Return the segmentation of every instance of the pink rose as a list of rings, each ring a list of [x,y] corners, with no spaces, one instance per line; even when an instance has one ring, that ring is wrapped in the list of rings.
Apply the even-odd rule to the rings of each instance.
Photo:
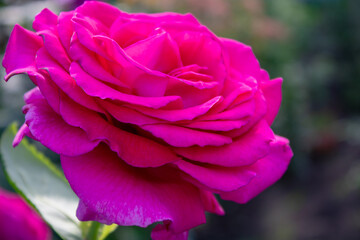
[[[51,236],[47,226],[35,211],[21,198],[17,195],[10,193],[3,191],[5,190],[0,189],[0,238],[6,240],[48,240]]]
[[[6,80],[15,74],[26,73],[37,87],[25,94],[25,123],[19,131],[14,141],[16,146],[26,134],[61,155],[62,167],[71,186],[80,199],[77,215],[80,220],[95,220],[106,224],[133,225],[145,227],[155,222],[164,222],[153,230],[152,239],[186,239],[188,230],[205,222],[205,211],[220,214],[224,213],[213,194],[219,194],[221,198],[244,204],[279,179],[286,170],[292,155],[287,139],[275,135],[269,127],[277,114],[281,100],[281,79],[270,80],[266,71],[262,70],[250,47],[236,41],[217,37],[190,14],[163,13],[157,14],[127,14],[108,4],[97,2],[86,2],[72,12],[63,12],[58,16],[46,9],[37,16],[33,24],[36,34],[16,25],[9,40],[3,63],[7,73]]]

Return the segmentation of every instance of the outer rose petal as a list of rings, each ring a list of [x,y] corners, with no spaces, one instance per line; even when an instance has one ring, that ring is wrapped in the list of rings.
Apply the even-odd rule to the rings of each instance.
[[[180,233],[177,234],[171,231],[171,229],[169,229],[169,224],[165,224],[158,224],[152,231],[151,236],[152,240],[187,240],[188,238],[188,231],[187,231]]]
[[[174,148],[174,151],[180,155],[191,160],[200,162],[229,167],[242,166],[251,164],[263,157],[269,152],[269,143],[273,140],[274,136],[272,131],[266,122],[262,121],[245,134],[238,138],[233,140],[233,143],[224,146],[216,147],[209,146],[203,147],[197,147],[197,146],[185,148]]]
[[[273,80],[264,82],[261,83],[261,88],[265,97],[267,105],[267,112],[265,117],[269,125],[271,125],[275,118],[279,110],[281,102],[282,97],[281,92],[282,78],[278,78]]]
[[[61,107],[62,105],[61,114],[64,120],[69,124],[73,126],[79,127],[85,130],[91,140],[101,140],[107,143],[113,151],[118,153],[119,157],[129,164],[136,167],[158,167],[167,163],[179,160],[179,157],[167,147],[144,137],[125,131],[114,126],[107,122],[98,114],[85,108],[74,102],[65,95],[61,93],[60,97]]]
[[[215,196],[210,192],[205,190],[201,190],[200,188],[201,197],[206,211],[220,215],[224,215],[225,214],[224,210],[217,200]]]
[[[232,191],[237,189],[248,184],[256,175],[254,171],[249,170],[245,167],[226,167],[218,166],[207,164],[199,165],[201,164],[195,164],[185,161],[181,160],[173,163],[184,172],[188,174],[202,184],[211,189],[217,191]]]
[[[86,134],[82,129],[70,126],[56,113],[51,108],[46,101],[43,99],[32,102],[34,103],[25,105],[24,110],[26,114],[25,117],[25,122],[28,126],[31,134],[34,138],[50,149],[59,154],[71,155],[76,155],[83,154],[93,149],[100,141],[90,141]],[[73,146],[75,142],[77,146]]]
[[[276,141],[272,142],[269,155],[259,160],[255,163],[247,168],[257,173],[257,175],[249,184],[234,191],[230,192],[223,193],[220,195],[222,199],[234,201],[238,203],[246,203],[261,192],[274,183],[279,180],[286,170],[291,159],[293,154],[289,146],[289,141],[282,137],[276,135]]]
[[[140,127],[149,132],[156,137],[163,139],[164,141],[172,146],[179,147],[187,147],[196,145],[201,146],[220,146],[232,143],[232,139],[223,135],[219,134],[200,131],[174,125],[166,124],[155,124],[151,125],[145,125]]]
[[[254,77],[257,79],[261,79],[261,72],[260,65],[253,52],[251,47],[237,41],[230,39],[220,38],[223,44],[225,51],[228,55],[227,64],[230,69],[232,68],[237,71],[245,75],[249,75]]]
[[[94,220],[100,221],[107,224],[115,223],[121,225],[134,225],[145,227],[155,222],[164,221],[172,221],[171,230],[176,233],[180,233],[205,222],[204,210],[198,189],[180,178],[177,177],[177,172],[168,167],[156,168],[148,168],[144,169],[134,168],[126,164],[113,152],[106,145],[101,145],[93,151],[84,155],[75,157],[61,156],[61,160],[65,175],[69,181],[72,188],[86,206],[92,213],[88,214],[82,213],[83,216],[92,216]],[[186,208],[181,208],[178,206],[186,206]]]
[[[32,74],[36,73],[37,70],[35,66],[35,56],[38,49],[43,46],[41,38],[34,33],[25,29],[18,25],[15,25],[10,37],[6,50],[2,64],[6,70],[7,74],[5,77],[6,82],[11,76],[18,74],[25,73]]]

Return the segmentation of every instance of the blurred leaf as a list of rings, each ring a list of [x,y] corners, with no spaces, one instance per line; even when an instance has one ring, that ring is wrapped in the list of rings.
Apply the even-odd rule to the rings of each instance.
[[[1,150],[5,172],[10,183],[14,188],[18,192],[32,205],[36,208],[45,220],[63,239],[70,240],[78,240],[82,239],[82,233],[79,222],[75,215],[77,205],[79,201],[77,197],[72,191],[61,171],[47,158],[42,154],[32,145],[25,139],[15,148],[12,147],[12,142],[17,131],[16,124],[11,124],[5,131],[1,138]]]
[[[103,240],[107,238],[106,237],[114,231],[115,231],[118,226],[119,225],[113,224],[111,225],[104,225],[102,229],[101,230],[101,234],[99,238],[99,240]]]

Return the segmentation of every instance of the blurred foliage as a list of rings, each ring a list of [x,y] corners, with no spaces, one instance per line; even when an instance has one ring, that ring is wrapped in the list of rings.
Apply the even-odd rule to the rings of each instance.
[[[282,107],[273,127],[276,133],[288,137],[295,154],[289,170],[281,181],[246,205],[223,202],[227,215],[223,217],[209,215],[207,224],[191,232],[190,239],[196,240],[207,239],[273,240],[301,239],[352,240],[359,239],[360,229],[360,134],[360,0],[156,0],[114,0],[109,2],[116,4],[123,10],[133,12],[154,12],[165,11],[190,12],[219,36],[234,38],[247,44],[251,45],[263,68],[267,70],[272,78],[280,76],[284,78]],[[10,121],[17,119],[21,122],[23,118],[20,111],[23,92],[30,87],[20,77],[7,84],[0,82],[0,128],[3,129]],[[110,236],[111,239],[149,239],[149,229],[127,228],[122,227]],[[0,0],[0,11],[4,12],[11,8],[24,6],[33,9],[26,0]],[[2,54],[12,26],[3,24],[0,20],[0,50]],[[57,12],[70,6],[59,5],[60,0],[36,1],[37,4],[50,5]],[[30,26],[31,16],[19,18],[25,26]],[[5,185],[0,173],[1,186]]]

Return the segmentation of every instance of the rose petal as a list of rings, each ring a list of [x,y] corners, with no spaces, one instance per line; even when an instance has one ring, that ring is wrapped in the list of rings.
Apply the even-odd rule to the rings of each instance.
[[[151,36],[143,40],[137,42],[131,45],[124,50],[134,60],[150,69],[159,71],[164,73],[168,73],[173,69],[178,68],[182,66],[179,50],[176,44],[169,34],[162,30],[158,30]]]
[[[116,19],[120,16],[121,12],[119,9],[109,4],[107,4],[102,2],[94,1],[85,1],[80,7],[76,8],[75,13],[83,15],[95,20],[100,22],[104,25],[108,27],[110,27]]]
[[[56,63],[54,59],[50,56],[45,48],[41,48],[37,54],[37,69],[45,69],[49,74],[52,81],[63,91],[71,98],[80,104],[88,108],[99,112],[103,112],[103,111],[94,100],[94,99],[87,95],[85,93],[76,83],[74,79],[58,64]]]
[[[184,172],[188,174],[202,184],[212,189],[223,191],[232,191],[237,189],[248,184],[256,175],[256,173],[247,169],[244,167],[224,167],[212,165],[196,164],[187,161],[181,160],[173,163],[177,166]]]
[[[185,124],[183,126],[190,128],[205,130],[216,131],[228,131],[241,128],[242,127],[248,123],[248,119],[243,119],[239,120],[221,120],[213,121],[196,121]]]
[[[61,107],[61,115],[67,123],[73,126],[79,127],[86,131],[90,139],[95,140],[101,140],[106,142],[114,152],[116,152],[124,161],[133,166],[140,167],[157,167],[167,163],[179,160],[178,156],[168,148],[156,142],[141,136],[127,132],[112,125],[104,120],[100,115],[85,108],[70,99],[65,95],[61,93],[60,97]]]
[[[188,231],[185,231],[177,234],[172,231],[169,229],[169,225],[171,224],[165,223],[163,224],[159,224],[152,229],[151,236],[152,240],[187,240],[188,238]]]
[[[119,17],[111,26],[109,35],[113,39],[123,48],[130,46],[132,44],[142,40],[146,38],[153,32],[156,27],[156,23],[146,22],[133,20],[133,18],[129,23],[129,20],[122,17]]]
[[[52,32],[48,30],[43,30],[38,32],[37,33],[37,34],[43,37],[44,46],[49,54],[59,63],[60,63],[62,67],[66,70],[68,70],[70,66],[71,62],[57,35],[57,33]]]
[[[185,31],[187,30],[180,32],[173,37],[178,44],[183,64],[186,65],[196,64],[203,67],[207,67],[206,74],[213,76],[215,81],[216,81],[222,86],[227,74],[226,71],[225,64],[222,52],[222,48],[216,37],[215,39],[210,32],[196,31]]]
[[[123,91],[128,91],[129,87],[119,79],[115,77],[107,70],[102,66],[97,57],[95,53],[86,48],[80,43],[75,34],[71,41],[70,51],[70,55],[73,60],[78,62],[81,67],[85,71],[90,75],[95,78],[100,80],[106,82],[113,84]],[[118,67],[121,68],[121,66]]]
[[[13,141],[12,146],[15,148],[19,143],[20,145],[20,143],[25,136],[27,136],[33,139],[35,139],[35,138],[31,133],[27,125],[24,123],[20,128],[16,134]]]
[[[76,62],[73,62],[70,69],[70,73],[77,83],[88,95],[101,98],[102,99],[108,99],[115,100],[127,103],[135,104],[155,108],[159,108],[165,106],[171,102],[180,100],[180,98],[176,96],[154,97],[144,97],[126,94],[120,92],[98,81],[85,72]]]
[[[103,108],[105,108],[107,112],[121,123],[128,123],[138,125],[152,124],[165,123],[165,121],[147,116],[141,113],[130,108],[129,108],[115,104],[112,103],[108,101],[103,101],[100,103]]]
[[[251,164],[268,154],[270,141],[273,141],[274,136],[272,131],[265,121],[260,121],[259,123],[245,134],[238,138],[233,140],[233,143],[224,146],[218,147],[206,146],[208,147],[197,147],[197,146],[186,148],[174,148],[174,151],[180,155],[191,160],[206,163],[222,166],[230,167],[243,166]]]
[[[74,11],[70,11],[68,12],[62,12],[59,14],[57,28],[58,34],[61,42],[66,51],[69,52],[70,47],[70,43],[72,35],[74,34],[74,30],[72,25],[71,18],[73,17]]]
[[[6,70],[7,75],[5,77],[5,82],[12,76],[16,74],[27,73],[36,73],[37,70],[35,66],[35,57],[36,53],[41,46],[42,48],[42,39],[34,33],[25,29],[18,25],[15,25],[10,37],[5,53],[4,58],[2,64]]]
[[[265,117],[269,125],[271,125],[275,118],[279,110],[281,102],[282,97],[281,92],[282,78],[278,78],[273,80],[261,83],[261,88],[265,97],[267,105],[267,112]]]
[[[188,147],[196,145],[203,147],[204,146],[221,146],[225,144],[229,144],[232,142],[231,138],[223,136],[219,134],[200,131],[195,130],[178,126],[167,124],[155,124],[151,125],[144,125],[140,127],[149,132],[156,137],[163,139],[167,143],[172,146],[177,147]]]
[[[26,113],[25,118],[25,123],[27,124],[32,135],[38,141],[55,152],[59,154],[71,155],[72,156],[82,154],[92,150],[100,141],[90,141],[85,132],[79,128],[73,127],[69,125],[57,114],[52,110],[45,100],[37,100],[30,104],[27,104],[24,108]],[[74,143],[76,143],[76,147],[74,147]]]
[[[230,72],[232,68],[233,69],[245,75],[249,75],[255,77],[256,79],[260,79],[261,75],[260,69],[260,65],[253,52],[250,46],[248,46],[240,42],[230,39],[220,38],[228,57],[227,62]]]
[[[193,120],[193,119],[202,115],[208,112],[213,106],[219,102],[221,102],[222,98],[221,96],[217,96],[206,102],[200,105],[183,109],[169,110],[162,109],[158,109],[154,110],[154,109],[137,106],[132,106],[130,107],[140,112],[149,116],[173,122],[177,121],[186,120]]]
[[[270,144],[270,150],[269,154],[252,165],[247,168],[250,170],[256,172],[257,175],[249,184],[234,191],[230,192],[223,193],[220,195],[222,199],[234,201],[238,203],[245,203],[273,184],[280,179],[286,170],[291,159],[293,154],[288,144],[289,144],[288,140],[282,137],[276,136],[276,140]]]
[[[215,196],[211,192],[204,190],[200,189],[201,198],[204,205],[206,211],[220,215],[224,215],[225,213],[224,209],[222,207],[217,200]]]
[[[134,225],[145,227],[155,222],[168,220],[172,222],[170,229],[176,233],[180,233],[205,222],[204,209],[200,197],[198,189],[180,179],[176,178],[176,174],[167,168],[145,169],[136,169],[126,164],[119,159],[118,156],[104,145],[97,148],[93,151],[84,155],[75,157],[61,156],[61,160],[65,175],[69,181],[70,185],[89,210],[96,213],[92,220],[100,221],[107,224],[115,223],[121,225]],[[187,206],[180,209],[179,206]]]
[[[45,8],[37,15],[35,17],[34,21],[32,25],[33,29],[38,32],[39,31],[45,30],[54,31],[56,30],[56,26],[58,21],[58,16],[47,8]]]

